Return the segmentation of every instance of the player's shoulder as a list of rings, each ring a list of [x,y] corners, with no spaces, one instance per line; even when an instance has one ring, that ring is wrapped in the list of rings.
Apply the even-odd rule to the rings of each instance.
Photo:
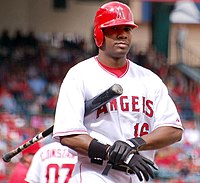
[[[91,77],[89,76],[93,75],[98,72],[99,67],[97,62],[95,58],[96,57],[91,57],[87,59],[82,61],[82,62],[77,63],[77,64],[70,68],[66,76],[68,77],[66,78],[80,78],[78,79],[82,78],[82,79],[86,77]]]
[[[69,69],[72,70],[79,70],[83,71],[84,69],[88,69],[89,66],[90,68],[94,65],[96,65],[95,58],[96,57],[91,57],[89,58],[88,58],[78,63]]]
[[[130,69],[131,69],[136,73],[139,75],[146,77],[150,77],[151,79],[151,77],[156,79],[159,80],[160,80],[160,77],[152,71],[149,69],[139,65],[131,61],[130,62]]]

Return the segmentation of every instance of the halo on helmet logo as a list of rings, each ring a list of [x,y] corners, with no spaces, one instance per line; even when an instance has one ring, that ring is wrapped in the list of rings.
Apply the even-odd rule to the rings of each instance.
[[[125,19],[125,17],[124,12],[122,7],[118,6],[115,10],[117,14],[116,19]]]

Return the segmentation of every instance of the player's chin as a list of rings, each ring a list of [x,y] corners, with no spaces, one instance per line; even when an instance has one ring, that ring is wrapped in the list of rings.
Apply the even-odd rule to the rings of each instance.
[[[126,55],[128,53],[129,49],[122,49],[118,48],[117,50],[116,48],[116,54],[119,55]]]

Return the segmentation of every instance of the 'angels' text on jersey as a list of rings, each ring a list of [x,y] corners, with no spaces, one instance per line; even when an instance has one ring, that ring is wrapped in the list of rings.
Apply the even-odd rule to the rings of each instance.
[[[138,96],[130,96],[132,97],[124,96],[120,96],[120,98],[119,100],[114,99],[109,103],[110,111],[115,111],[117,110],[117,106],[120,106],[121,111],[137,112],[141,112],[148,116],[148,117],[152,117],[154,113],[152,106],[153,106],[153,101],[146,99],[146,97],[139,98]],[[98,108],[97,113],[97,119],[103,112],[104,114],[108,113],[108,109],[107,109],[106,105],[101,106],[103,107]],[[121,105],[117,105],[118,100],[121,103],[119,104]],[[142,102],[142,105],[139,105],[140,102]]]

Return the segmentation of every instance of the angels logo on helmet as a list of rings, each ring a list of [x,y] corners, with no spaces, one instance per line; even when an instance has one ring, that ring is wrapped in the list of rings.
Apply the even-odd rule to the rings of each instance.
[[[115,10],[117,14],[116,19],[125,19],[125,17],[124,13],[123,8],[119,6],[119,8],[118,6]]]

